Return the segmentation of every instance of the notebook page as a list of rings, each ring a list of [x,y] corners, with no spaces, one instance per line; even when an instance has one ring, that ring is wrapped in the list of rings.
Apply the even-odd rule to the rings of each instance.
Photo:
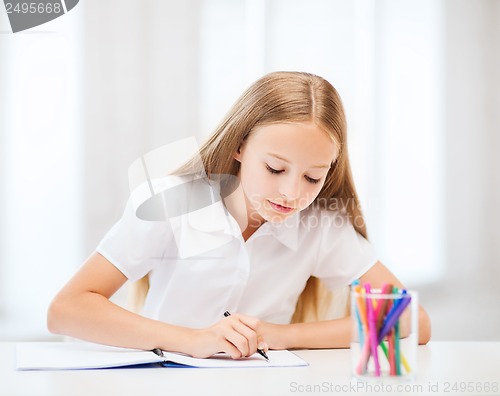
[[[152,352],[146,351],[123,348],[119,348],[90,343],[78,342],[28,342],[16,344],[16,366],[17,370],[34,370],[38,369],[53,370],[97,368],[103,368],[157,362],[163,360]]]
[[[237,368],[260,367],[282,367],[303,366],[307,366],[308,363],[290,351],[284,350],[271,350],[266,352],[270,360],[268,361],[257,353],[247,358],[237,359],[232,359],[228,354],[217,354],[209,358],[203,359],[199,359],[188,356],[175,353],[164,352],[165,360],[194,367],[207,368]]]

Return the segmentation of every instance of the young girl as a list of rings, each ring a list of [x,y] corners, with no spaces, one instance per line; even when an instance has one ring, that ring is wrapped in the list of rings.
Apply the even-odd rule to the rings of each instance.
[[[200,152],[171,178],[182,184],[189,175],[205,176],[208,181],[222,180],[221,175],[232,175],[233,182],[221,183],[220,193],[228,223],[239,231],[233,236],[210,221],[212,228],[189,223],[196,237],[186,237],[185,222],[149,221],[140,219],[130,201],[123,217],[108,233],[82,267],[53,300],[48,313],[49,331],[105,344],[149,350],[158,348],[204,358],[223,350],[235,358],[250,356],[259,349],[326,348],[349,347],[351,331],[349,317],[321,321],[320,309],[328,300],[323,297],[325,289],[334,290],[347,286],[357,278],[378,288],[385,282],[404,287],[386,267],[378,261],[366,237],[366,230],[352,179],[347,150],[346,122],[340,98],[332,85],[321,77],[300,72],[275,72],[265,76],[253,84],[240,98]],[[136,281],[146,276],[148,292],[142,316],[113,304],[109,299],[127,280]],[[427,343],[430,337],[430,322],[425,310],[419,309],[419,343]],[[233,314],[224,318],[224,311],[229,311]],[[208,247],[200,248],[208,240]]]

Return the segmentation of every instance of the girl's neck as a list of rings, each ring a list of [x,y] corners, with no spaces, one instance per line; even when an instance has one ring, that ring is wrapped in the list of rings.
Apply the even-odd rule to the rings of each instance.
[[[242,232],[242,236],[245,242],[257,231],[258,227],[256,228],[252,227],[248,227]]]
[[[239,225],[243,239],[246,241],[250,238],[265,221],[251,206],[246,197],[241,186],[241,185],[229,195],[224,198],[224,203],[227,209]]]

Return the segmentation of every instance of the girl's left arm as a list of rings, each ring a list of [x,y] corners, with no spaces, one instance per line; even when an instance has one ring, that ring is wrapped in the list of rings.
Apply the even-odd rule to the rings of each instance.
[[[279,325],[262,322],[259,323],[256,330],[259,335],[271,349],[317,348],[346,348],[350,346],[351,329],[350,316],[339,319],[308,323],[301,323],[286,325]],[[377,262],[374,266],[369,269],[360,279],[361,284],[369,282],[373,288],[381,288],[384,283],[390,283],[399,288],[404,288],[403,284],[381,263]],[[418,330],[419,340],[419,344],[425,344],[430,340],[431,332],[430,319],[426,311],[419,305],[419,326]]]

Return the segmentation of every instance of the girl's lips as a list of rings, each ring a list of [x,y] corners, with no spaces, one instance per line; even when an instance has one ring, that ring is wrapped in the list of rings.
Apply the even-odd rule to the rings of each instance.
[[[295,209],[290,207],[289,207],[278,204],[268,200],[269,203],[273,209],[280,213],[282,213],[286,214],[291,212]]]

